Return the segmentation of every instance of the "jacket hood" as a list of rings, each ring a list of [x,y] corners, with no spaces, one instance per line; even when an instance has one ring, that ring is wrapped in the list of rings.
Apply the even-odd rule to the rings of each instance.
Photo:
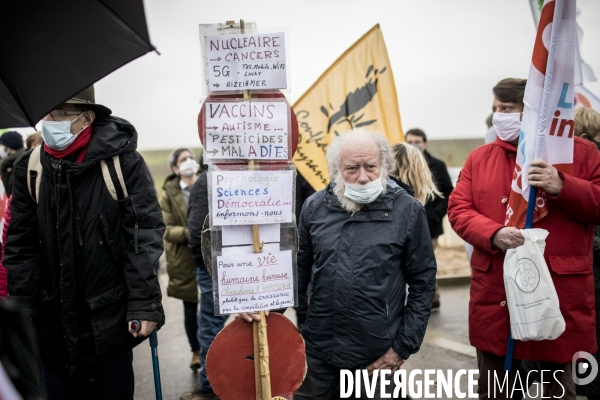
[[[118,117],[110,116],[93,123],[93,133],[92,138],[89,144],[87,154],[84,163],[94,163],[106,158],[133,151],[137,149],[137,141],[138,135],[136,129],[127,121]]]

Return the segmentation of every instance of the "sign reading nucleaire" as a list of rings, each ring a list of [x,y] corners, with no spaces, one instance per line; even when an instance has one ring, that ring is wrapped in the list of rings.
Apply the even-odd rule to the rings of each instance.
[[[225,91],[255,89],[287,89],[286,73],[285,36],[283,32],[275,32],[273,33],[236,34],[208,36],[205,37],[205,56],[208,66],[206,77],[208,81],[208,87],[210,91]]]
[[[286,102],[246,101],[242,102],[209,102],[205,103],[206,135],[204,144],[206,149],[205,153],[207,160],[238,159],[282,160],[288,160],[289,142],[289,110]]]
[[[290,250],[253,254],[241,254],[222,256],[217,257],[219,308],[221,314],[228,314],[240,312],[250,312],[294,306],[294,288],[292,254]]]
[[[292,200],[294,175],[292,170],[276,170],[274,171],[211,171],[211,181],[212,203],[211,211],[212,224],[217,226],[230,225],[247,225],[293,222]]]

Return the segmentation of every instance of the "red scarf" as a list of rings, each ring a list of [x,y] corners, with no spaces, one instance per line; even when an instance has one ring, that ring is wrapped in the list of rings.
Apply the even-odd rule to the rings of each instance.
[[[44,150],[52,156],[59,159],[67,158],[78,153],[79,152],[75,161],[78,163],[82,163],[87,153],[88,145],[92,137],[92,126],[90,125],[79,133],[76,139],[65,150],[59,151],[52,149],[45,144],[44,145]]]

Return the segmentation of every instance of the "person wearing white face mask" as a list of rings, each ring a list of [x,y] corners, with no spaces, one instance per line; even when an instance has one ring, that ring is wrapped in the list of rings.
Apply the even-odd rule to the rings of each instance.
[[[165,321],[157,273],[158,261],[164,250],[163,238],[164,226],[155,189],[143,159],[137,151],[137,131],[128,121],[111,115],[111,110],[95,102],[95,88],[89,87],[53,109],[42,119],[41,128],[44,145],[24,153],[13,166],[12,219],[8,228],[4,265],[8,270],[8,293],[21,308],[30,312],[37,329],[41,352],[42,372],[48,399],[93,398],[133,399],[133,348]],[[131,332],[129,325],[134,319],[142,322],[139,332]]]
[[[192,355],[189,366],[195,373],[200,367],[199,351],[200,347],[197,335],[198,327],[197,323],[198,293],[196,278],[196,268],[188,246],[189,239],[188,222],[188,206],[191,190],[198,177],[199,164],[195,160],[194,152],[188,148],[179,148],[172,152],[168,160],[168,164],[172,173],[166,178],[159,201],[166,226],[166,230],[164,235],[167,264],[167,272],[169,276],[167,291],[168,296],[183,300],[184,310],[184,324]]]
[[[449,202],[448,214],[452,227],[459,236],[475,247],[470,262],[472,267],[469,310],[469,340],[476,349],[479,371],[478,388],[479,398],[487,399],[493,382],[489,376],[504,376],[504,365],[510,321],[507,303],[511,301],[505,290],[503,274],[505,250],[517,248],[525,243],[519,228],[505,226],[508,209],[508,199],[514,175],[521,172],[515,168],[517,147],[520,135],[526,80],[508,78],[500,81],[493,89],[493,123],[498,136],[495,141],[478,148],[469,154]],[[542,396],[572,400],[576,398],[575,385],[571,371],[573,354],[582,351],[594,354],[597,348],[594,319],[594,290],[591,264],[592,258],[593,226],[600,222],[600,154],[594,145],[575,136],[573,144],[573,165],[571,173],[561,172],[543,160],[533,160],[528,175],[529,183],[535,187],[548,208],[548,215],[533,223],[533,227],[548,230],[544,256],[560,301],[561,312],[566,322],[566,330],[556,340],[526,341],[515,341],[512,365],[513,371],[519,369],[523,360],[528,360],[536,371],[544,370],[555,379],[551,382],[542,382]],[[518,375],[510,374],[505,388],[514,388]],[[505,389],[494,398],[511,399],[509,391]]]
[[[377,133],[359,129],[336,137],[330,144],[326,155],[331,182],[326,188],[310,196],[304,203],[299,221],[298,291],[304,294],[310,281],[309,306],[305,326],[302,332],[305,340],[308,370],[304,382],[294,395],[295,399],[331,399],[340,397],[335,389],[340,380],[340,369],[388,369],[394,372],[412,354],[418,351],[426,329],[435,288],[436,265],[424,208],[413,196],[410,188],[387,174],[396,170],[391,147],[385,138]],[[257,315],[243,313],[242,318],[249,321]],[[407,282],[410,286],[408,297],[405,288]]]

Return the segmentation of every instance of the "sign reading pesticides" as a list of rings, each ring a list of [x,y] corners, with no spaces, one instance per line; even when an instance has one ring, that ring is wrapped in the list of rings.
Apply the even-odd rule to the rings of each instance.
[[[274,33],[234,34],[225,35],[205,36],[205,54],[207,65],[206,77],[209,91],[222,91],[280,89],[287,89],[286,73],[285,36],[283,32]]]
[[[240,159],[275,160],[288,161],[290,136],[289,129],[289,109],[286,101],[244,101],[242,102],[206,102],[204,111],[206,131],[204,145],[206,149],[205,154],[208,161]]]

